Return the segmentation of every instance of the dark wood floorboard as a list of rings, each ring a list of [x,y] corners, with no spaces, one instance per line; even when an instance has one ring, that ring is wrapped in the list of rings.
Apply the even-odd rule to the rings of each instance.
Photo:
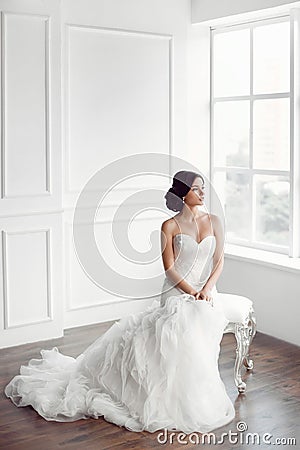
[[[187,445],[177,442],[178,433],[174,433],[174,442],[163,445],[157,441],[157,433],[135,433],[107,422],[103,418],[95,419],[86,419],[69,423],[48,422],[39,416],[32,407],[17,408],[4,394],[3,389],[13,376],[19,373],[20,364],[27,364],[29,359],[41,357],[39,351],[43,348],[47,349],[57,346],[62,353],[75,357],[111,326],[113,322],[103,324],[93,325],[66,330],[63,338],[9,348],[0,350],[0,448],[12,450],[41,450],[64,449],[105,450],[169,448],[176,449],[197,447],[197,441],[190,441],[186,437]],[[242,435],[248,433],[258,433],[261,440],[264,433],[272,433],[271,442],[275,442],[275,438],[296,438],[296,445],[284,445],[285,448],[300,448],[300,379],[299,375],[300,361],[300,348],[296,346],[258,332],[252,344],[251,355],[255,364],[253,371],[243,372],[247,385],[246,394],[238,394],[233,381],[233,371],[235,356],[235,340],[232,334],[223,335],[219,363],[220,373],[228,393],[235,406],[236,416],[232,422],[214,432],[218,440],[224,432],[237,432],[236,426],[239,421],[245,421],[248,428]],[[258,445],[233,444],[225,436],[224,443],[217,446],[223,449],[269,449],[270,445],[262,442]],[[197,448],[213,448],[213,444],[202,445],[200,441]],[[272,445],[273,448],[280,445]]]

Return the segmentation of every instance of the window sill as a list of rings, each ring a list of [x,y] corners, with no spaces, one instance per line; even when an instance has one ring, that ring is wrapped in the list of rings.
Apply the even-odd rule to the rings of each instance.
[[[291,258],[286,255],[276,253],[263,250],[250,248],[232,244],[225,243],[224,253],[226,257],[235,260],[248,262],[261,265],[275,268],[281,270],[285,270],[289,272],[297,273],[299,276],[300,270],[300,258]]]

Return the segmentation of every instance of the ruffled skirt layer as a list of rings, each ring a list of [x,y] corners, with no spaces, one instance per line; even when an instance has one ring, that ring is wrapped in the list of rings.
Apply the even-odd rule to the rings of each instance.
[[[56,347],[50,350],[41,350],[42,359],[31,359],[27,366],[21,366],[19,375],[15,376],[5,388],[5,393],[18,406],[31,405],[44,419],[64,422],[103,416],[108,421],[124,427],[131,431],[145,431],[154,432],[163,428],[187,433],[196,432],[209,432],[232,421],[235,415],[233,404],[227,394],[218,369],[218,362],[221,338],[227,322],[215,295],[213,308],[207,301],[197,301],[187,294],[169,296],[162,307],[157,299],[144,311],[123,318],[116,322],[101,336],[81,354],[76,359],[60,353]]]

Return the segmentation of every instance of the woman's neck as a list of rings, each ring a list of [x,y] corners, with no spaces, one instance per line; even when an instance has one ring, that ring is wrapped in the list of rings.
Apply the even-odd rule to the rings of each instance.
[[[197,205],[190,207],[188,205],[184,204],[182,209],[180,213],[179,212],[178,217],[183,217],[181,218],[188,222],[193,222],[195,221],[202,216],[203,216],[203,213],[200,213],[198,208]]]

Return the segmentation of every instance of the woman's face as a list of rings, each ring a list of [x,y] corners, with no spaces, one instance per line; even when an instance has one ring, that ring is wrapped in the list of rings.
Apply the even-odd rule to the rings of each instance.
[[[201,177],[196,177],[194,180],[192,185],[188,193],[185,197],[184,199],[185,203],[189,206],[203,205],[204,199],[204,192],[205,186],[204,188],[204,183]]]

